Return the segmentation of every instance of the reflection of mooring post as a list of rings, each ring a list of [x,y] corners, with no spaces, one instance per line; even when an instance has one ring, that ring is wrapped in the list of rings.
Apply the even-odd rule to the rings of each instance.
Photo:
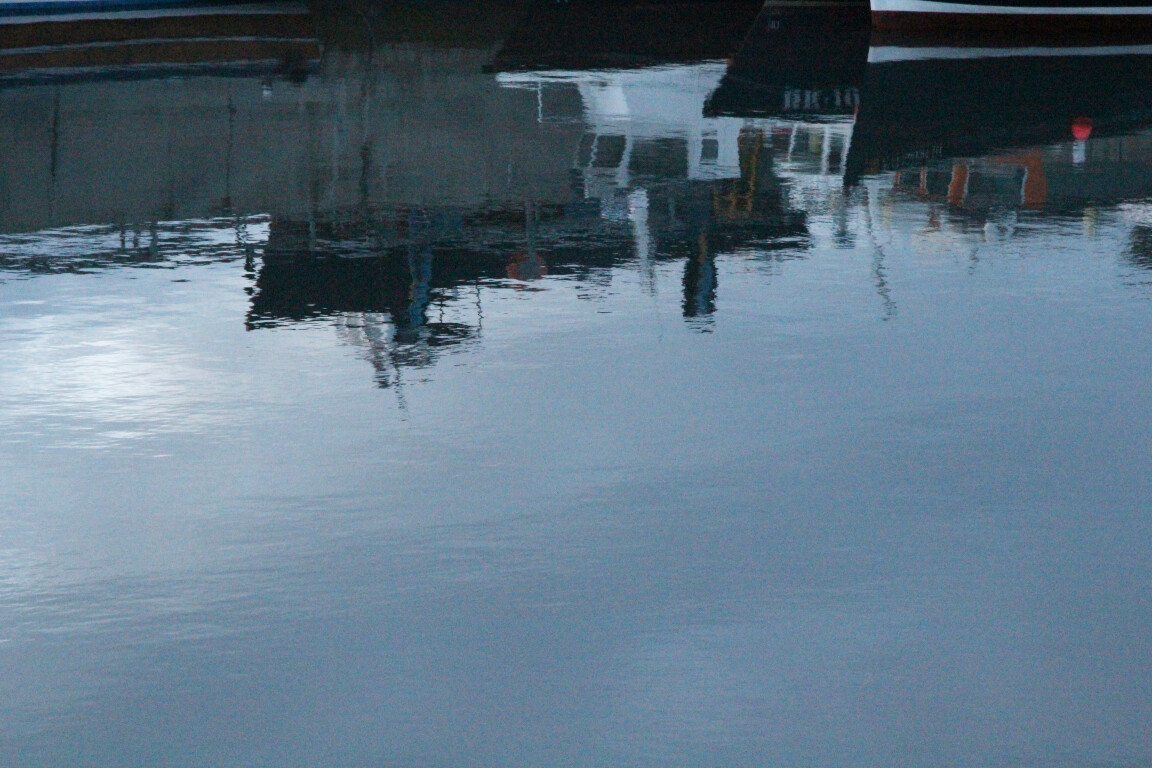
[[[59,128],[60,108],[60,96],[59,87],[54,91],[53,111],[50,140],[50,170],[49,207],[49,221],[54,225],[56,221],[56,200],[58,165]]]
[[[524,252],[513,254],[507,266],[507,273],[510,278],[523,281],[532,281],[542,278],[547,272],[546,266],[538,248],[538,240],[539,204],[527,200],[524,205],[525,217],[524,221],[526,242]]]
[[[947,201],[951,204],[958,207],[963,206],[968,191],[969,171],[968,164],[958,162],[953,165],[952,172],[947,194]]]
[[[715,261],[709,250],[707,233],[702,231],[697,238],[697,255],[688,259],[685,266],[683,312],[685,318],[698,318],[710,316],[715,310],[715,301],[717,285],[717,279]]]
[[[150,232],[149,255],[151,259],[157,259],[159,254],[159,243],[158,222],[154,220],[151,225]]]
[[[236,107],[234,105],[231,92],[229,92],[227,105],[228,127],[225,162],[225,193],[222,205],[226,213],[231,213],[233,208],[231,193],[231,173],[233,161]]]
[[[421,229],[420,224],[424,223],[414,210],[409,217],[409,239],[407,253],[410,277],[409,304],[407,311],[406,324],[409,329],[421,328],[425,323],[425,311],[429,302],[433,256],[430,247],[423,237],[419,237],[415,234]]]
[[[409,251],[409,268],[411,280],[410,295],[410,301],[407,320],[409,327],[414,328],[422,327],[425,323],[425,312],[430,299],[430,287],[432,271],[432,254],[428,248],[418,248],[412,247]]]

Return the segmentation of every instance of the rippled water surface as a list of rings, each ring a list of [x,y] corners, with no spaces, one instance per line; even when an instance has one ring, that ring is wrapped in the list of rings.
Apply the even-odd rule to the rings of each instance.
[[[1113,50],[1069,58],[1019,49],[969,56],[868,44],[866,13],[792,15],[745,3],[682,4],[655,17],[650,6],[453,4],[429,22],[426,6],[292,16],[295,32],[260,32],[287,51],[231,53],[217,66],[27,63],[0,73],[0,761],[5,766],[510,766],[581,765],[1152,766],[1152,379],[1152,56]],[[834,33],[835,52],[812,43]]]

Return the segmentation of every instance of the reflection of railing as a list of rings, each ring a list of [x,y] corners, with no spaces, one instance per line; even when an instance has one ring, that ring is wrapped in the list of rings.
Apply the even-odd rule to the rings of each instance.
[[[824,177],[834,175],[839,178],[843,174],[851,143],[854,123],[849,119],[835,122],[773,121],[773,125],[787,131],[787,147],[778,162],[782,168],[794,173]]]

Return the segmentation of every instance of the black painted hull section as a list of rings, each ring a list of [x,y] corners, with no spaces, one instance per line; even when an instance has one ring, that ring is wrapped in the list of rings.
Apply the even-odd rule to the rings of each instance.
[[[705,106],[705,115],[813,118],[852,115],[856,109],[866,66],[870,26],[868,6],[861,2],[770,3],[765,5],[735,58],[730,63],[724,78]]]

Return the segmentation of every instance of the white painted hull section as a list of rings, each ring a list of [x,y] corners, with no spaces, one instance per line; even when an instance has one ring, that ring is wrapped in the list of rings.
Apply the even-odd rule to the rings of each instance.
[[[1025,57],[1075,57],[1141,55],[1152,55],[1152,45],[1134,45],[1130,46],[1036,47],[998,48],[976,47],[928,47],[880,46],[869,48],[868,63],[873,64],[924,61]]]
[[[1077,16],[1119,16],[1152,15],[1152,6],[1096,7],[1092,6],[1070,7],[1034,7],[981,5],[945,2],[937,2],[933,0],[871,0],[871,10],[875,13],[933,13],[991,15],[1016,15]]]

